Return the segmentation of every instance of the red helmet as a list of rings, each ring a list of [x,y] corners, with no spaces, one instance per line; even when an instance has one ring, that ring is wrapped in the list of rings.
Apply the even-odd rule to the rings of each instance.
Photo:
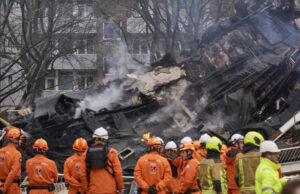
[[[83,152],[87,150],[88,146],[87,141],[83,138],[79,138],[75,140],[73,146],[73,150],[78,151],[79,151]]]
[[[37,139],[34,143],[33,146],[34,151],[35,150],[39,150],[46,151],[48,150],[48,145],[46,141],[42,138]]]
[[[21,131],[20,129],[15,127],[11,127],[10,130],[9,128],[6,134],[7,139],[9,140],[13,140],[18,139],[21,135]]]
[[[147,143],[147,147],[150,148],[155,148],[159,149],[162,148],[162,144],[160,140],[154,137],[152,137]]]

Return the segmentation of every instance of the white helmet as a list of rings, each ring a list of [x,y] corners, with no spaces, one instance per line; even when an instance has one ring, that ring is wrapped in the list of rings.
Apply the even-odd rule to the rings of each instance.
[[[193,139],[192,141],[191,137],[187,136],[181,139],[181,144],[188,142],[189,143],[193,143]]]
[[[94,131],[94,132],[92,137],[94,138],[98,138],[96,137],[101,138],[102,138],[107,140],[108,138],[108,133],[106,129],[102,127],[98,128]]]
[[[164,145],[164,140],[162,138],[158,137],[155,138],[157,139],[162,143],[160,144]]]
[[[265,152],[278,153],[281,151],[278,148],[278,147],[275,142],[268,140],[264,141],[263,141],[260,146],[260,152],[264,153]]]
[[[235,135],[234,133],[230,139],[230,142],[234,142],[242,140],[244,140],[244,136],[241,135],[236,133]]]
[[[177,146],[175,142],[174,141],[171,141],[167,142],[167,143],[165,147],[165,150],[172,150],[177,151]]]
[[[207,143],[208,139],[209,139],[212,137],[206,133],[202,135],[201,135],[199,139],[199,142],[202,143]]]

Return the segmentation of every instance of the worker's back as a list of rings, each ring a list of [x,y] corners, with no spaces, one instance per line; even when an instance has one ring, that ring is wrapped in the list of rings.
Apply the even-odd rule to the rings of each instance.
[[[243,194],[255,194],[255,173],[258,166],[260,162],[261,153],[257,151],[248,151],[248,152],[241,154],[238,155],[235,161],[235,170],[234,174],[235,178],[238,182],[237,181],[239,188],[240,186],[240,193]]]
[[[227,193],[227,178],[225,170],[220,160],[216,159],[210,159],[204,158],[200,163],[198,167],[198,178],[200,182],[200,185],[201,193]],[[215,182],[219,182],[219,188],[215,188]]]
[[[45,156],[41,154],[37,154],[35,157],[30,159],[26,161],[26,171],[28,178],[30,187],[30,194],[45,194],[54,193],[54,185],[53,185],[57,180],[58,176],[57,172],[57,168],[55,162],[49,159]],[[53,191],[49,190],[53,189]]]
[[[92,145],[88,150],[86,158],[87,166],[90,166],[89,181],[89,193],[93,194],[96,193],[115,193],[119,190],[123,190],[124,186],[122,174],[122,170],[120,162],[118,158],[118,151],[113,148],[109,149],[104,161],[100,160],[95,156],[100,152],[101,145]],[[104,165],[100,165],[101,162]]]
[[[20,193],[19,180],[21,176],[21,162],[22,158],[21,154],[16,148],[13,144],[9,144],[5,147],[0,149],[0,181],[4,184],[5,182],[6,192],[9,194],[16,193]]]
[[[17,162],[20,164],[21,160],[21,156],[22,157],[20,153],[12,144],[8,144],[7,146],[0,149],[0,178],[1,180],[6,179],[9,173],[12,169],[14,165],[15,162]],[[21,175],[21,165],[20,165],[19,170],[14,177],[14,179],[19,179]]]
[[[151,152],[147,154],[146,154],[139,159],[137,163],[136,167],[134,171],[134,176],[137,183],[142,190],[142,194],[146,194],[149,187],[155,185],[158,192],[156,193],[161,194],[162,194],[166,192],[167,188],[167,184],[171,178],[171,170],[170,166],[168,162],[164,157],[160,156],[158,152]]]

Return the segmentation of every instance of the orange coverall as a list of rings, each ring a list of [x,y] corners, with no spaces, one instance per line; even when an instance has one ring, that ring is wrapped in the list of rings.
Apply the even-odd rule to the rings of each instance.
[[[199,194],[201,193],[197,183],[198,173],[198,166],[199,162],[197,160],[193,159],[188,159],[190,160],[184,161],[184,165],[182,169],[181,168],[180,183],[180,193],[184,193],[188,191],[189,190],[195,190],[191,193],[195,194]],[[199,191],[196,191],[197,190]]]
[[[237,155],[242,152],[241,150],[235,147],[229,147],[229,148],[224,156],[225,161],[226,165],[226,169],[228,181],[228,194],[239,194],[240,192],[239,188],[236,184],[234,177],[235,160]]]
[[[27,174],[30,187],[34,187],[47,186],[52,184],[56,182],[58,177],[57,170],[57,168],[55,162],[49,159],[45,156],[41,154],[37,154],[37,155],[30,159],[26,161],[26,172]],[[31,189],[29,193],[30,194],[54,194],[54,191],[48,191],[48,189]]]
[[[147,192],[150,186],[155,185],[156,185],[157,194],[165,194],[167,190],[167,184],[171,178],[171,170],[170,165],[167,160],[163,157],[160,156],[159,153],[155,152],[150,152],[141,157],[137,162],[134,172],[134,176],[135,180],[139,186],[142,190],[141,194],[145,194],[149,193]]]
[[[179,193],[179,189],[180,175],[181,173],[180,168],[182,164],[182,159],[179,155],[177,158],[173,159],[170,158],[166,158],[170,164],[170,161],[173,165],[177,167],[177,177],[173,177],[172,172],[171,175],[172,175],[170,180],[167,184],[167,193],[173,193],[171,192],[178,193]]]
[[[108,165],[113,166],[113,170],[109,167],[107,167],[110,172],[114,173],[115,177],[114,177],[103,168],[104,169],[91,169],[90,174],[89,190],[89,194],[98,194],[117,193],[117,190],[121,190],[125,189],[122,174],[122,169],[118,156],[118,151],[112,148],[113,149],[110,149],[107,155],[108,159]]]
[[[65,161],[64,168],[64,177],[67,182],[68,182],[69,186],[69,194],[77,194],[77,192],[81,192],[82,193],[87,192],[88,186],[86,170],[85,155],[79,156],[79,155],[75,153],[74,155],[70,157]]]
[[[0,149],[0,178],[2,185],[4,182],[4,188],[2,187],[1,189],[4,193],[9,194],[20,194],[20,187],[18,183],[15,182],[20,179],[21,175],[21,164],[22,158],[21,153],[17,150],[13,144],[8,144],[7,146]]]
[[[206,149],[201,149],[201,148],[197,150],[197,152],[200,156],[200,158],[199,162],[201,162],[203,158],[204,159],[206,157],[207,151]]]
[[[201,158],[200,154],[198,152],[194,151],[192,155],[193,159],[196,159],[199,163],[201,159]]]

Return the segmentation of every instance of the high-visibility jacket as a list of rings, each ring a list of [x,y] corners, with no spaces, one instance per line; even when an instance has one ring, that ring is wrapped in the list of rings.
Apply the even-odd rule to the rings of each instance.
[[[228,189],[227,186],[227,177],[226,172],[220,160],[214,159],[210,159],[204,158],[200,163],[198,167],[198,178],[200,182],[200,186],[201,192],[203,194],[211,194],[218,193],[227,194]]]
[[[39,154],[26,161],[26,172],[27,174],[30,187],[46,187],[56,182],[58,177],[57,170],[57,168],[55,162],[47,158],[43,155]],[[29,194],[54,194],[54,191],[49,191],[45,188],[46,189],[34,189],[30,190]]]
[[[154,185],[156,186],[157,194],[165,194],[167,190],[167,184],[170,180],[172,175],[171,174],[171,170],[170,166],[168,162],[164,157],[160,156],[158,152],[150,152],[141,157],[137,162],[134,172],[134,178],[138,185],[142,190],[141,194],[147,194],[148,192],[149,187]]]
[[[240,193],[243,194],[255,194],[255,172],[260,162],[261,153],[260,152],[252,151],[248,151],[248,152],[241,154],[238,155],[235,161],[235,169],[234,174],[235,180],[239,180],[238,181],[237,183],[240,189]]]
[[[118,189],[119,190],[123,190],[124,188],[124,184],[122,174],[122,169],[121,164],[118,157],[118,151],[112,148],[108,151],[107,158],[107,162],[108,164],[107,169],[101,168],[97,169],[93,169],[93,167],[90,171],[89,181],[89,194],[93,194],[112,193],[116,193]]]
[[[227,151],[224,156],[224,158],[226,165],[226,169],[228,180],[228,188],[229,190],[233,189],[235,190],[239,190],[239,188],[236,184],[234,177],[234,175],[235,161],[238,154],[242,152],[241,150],[235,147],[229,147]]]
[[[201,148],[197,150],[197,152],[199,155],[200,156],[199,161],[200,162],[206,157],[207,151],[206,149],[201,149]]]
[[[4,187],[3,189],[4,193],[11,194],[20,194],[20,189],[19,184],[15,182],[20,179],[21,175],[21,166],[22,158],[21,153],[17,150],[13,144],[8,144],[7,146],[0,149],[0,180],[3,185],[4,182]]]
[[[182,167],[180,178],[180,192],[178,193],[187,193],[200,194],[200,190],[197,183],[198,167],[199,162],[195,159],[192,159],[185,161],[185,166]]]
[[[79,192],[83,193],[87,191],[88,187],[85,159],[85,155],[83,155],[79,156],[79,155],[75,153],[74,155],[70,157],[65,161],[64,168],[64,178],[69,185],[69,194],[77,194],[77,192]]]
[[[267,158],[262,157],[259,165],[256,171],[255,178],[255,188],[256,194],[280,194],[284,185],[287,183],[288,179],[284,178],[279,178],[278,168],[279,169],[281,168],[280,164],[277,164],[273,162]]]
[[[166,158],[168,161],[170,165],[172,174],[171,178],[167,184],[167,185],[166,189],[167,193],[173,193],[171,192],[178,193],[179,191],[180,176],[181,172],[182,159],[180,156],[173,159],[169,158]],[[176,175],[178,176],[175,176]]]

